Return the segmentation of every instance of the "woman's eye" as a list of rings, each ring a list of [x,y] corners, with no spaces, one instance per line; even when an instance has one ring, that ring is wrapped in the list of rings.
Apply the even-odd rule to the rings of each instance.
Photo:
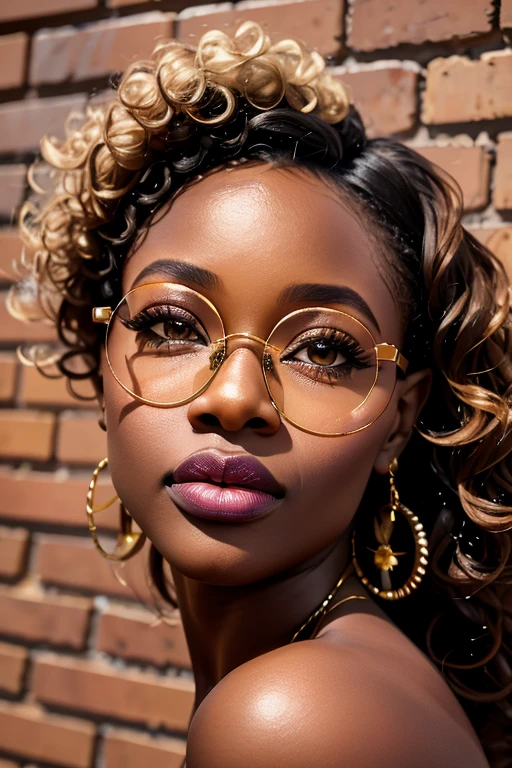
[[[159,348],[164,345],[169,351],[171,346],[177,351],[179,347],[182,353],[185,349],[191,349],[197,345],[205,345],[209,343],[207,331],[197,319],[181,308],[162,305],[144,309],[128,320],[122,320],[123,325],[136,333],[137,341],[148,348]]]
[[[339,347],[335,347],[328,341],[319,340],[309,344],[296,352],[293,357],[302,362],[327,367],[341,365],[347,361],[347,358],[340,352]]]
[[[154,333],[166,340],[187,341],[200,341],[198,334],[190,324],[179,320],[170,320],[155,324],[150,328]]]

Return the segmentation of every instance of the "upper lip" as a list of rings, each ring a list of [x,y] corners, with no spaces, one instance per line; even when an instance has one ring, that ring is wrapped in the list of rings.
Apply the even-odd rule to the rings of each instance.
[[[180,463],[175,469],[171,477],[166,478],[166,484],[196,482],[209,482],[217,485],[242,487],[265,492],[278,497],[284,496],[285,491],[266,467],[254,457],[246,454],[227,455],[211,450],[205,450],[193,454]]]

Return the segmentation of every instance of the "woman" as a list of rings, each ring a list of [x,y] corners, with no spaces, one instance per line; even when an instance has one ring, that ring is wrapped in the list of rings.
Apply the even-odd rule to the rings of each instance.
[[[122,528],[115,551],[103,550],[96,535],[103,507],[94,505],[96,470],[87,501],[89,527],[100,552],[114,560],[130,558],[149,538],[153,579],[162,597],[180,607],[198,690],[187,746],[187,768],[351,766],[487,766],[476,728],[494,765],[510,765],[503,734],[511,676],[504,591],[510,569],[511,385],[509,288],[502,266],[462,228],[460,197],[453,183],[414,152],[387,138],[369,141],[341,83],[325,73],[322,57],[289,39],[272,44],[258,25],[244,22],[232,39],[217,30],[204,34],[195,50],[174,41],[158,46],[152,60],[133,64],[116,82],[117,96],[112,105],[89,109],[85,123],[69,131],[65,142],[43,139],[42,154],[53,172],[51,190],[38,192],[21,214],[21,229],[33,258],[24,258],[31,274],[12,291],[11,311],[34,318],[34,303],[56,321],[61,351],[33,349],[27,354],[47,374],[54,362],[70,381],[90,377],[97,388],[108,438],[108,462],[122,506]],[[162,568],[169,563],[176,595],[171,594]],[[130,531],[132,517],[144,534]]]

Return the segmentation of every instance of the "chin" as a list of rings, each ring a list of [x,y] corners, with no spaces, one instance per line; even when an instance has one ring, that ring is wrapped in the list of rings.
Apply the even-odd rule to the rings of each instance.
[[[167,544],[160,542],[156,545],[171,568],[189,579],[220,587],[232,587],[243,586],[267,578],[274,573],[270,563],[266,562],[262,568],[261,558],[257,558],[249,553],[217,540],[210,540],[202,545],[197,542],[189,542],[180,547],[177,541]]]

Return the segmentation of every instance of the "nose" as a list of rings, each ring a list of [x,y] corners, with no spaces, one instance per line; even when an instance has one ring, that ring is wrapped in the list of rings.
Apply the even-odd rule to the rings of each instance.
[[[234,339],[234,335],[228,342],[227,355],[218,372],[206,390],[189,404],[188,420],[196,431],[207,432],[215,428],[233,432],[248,428],[261,435],[271,435],[277,432],[281,423],[279,414],[272,404],[263,377],[261,361],[262,347],[256,343],[258,337]]]

